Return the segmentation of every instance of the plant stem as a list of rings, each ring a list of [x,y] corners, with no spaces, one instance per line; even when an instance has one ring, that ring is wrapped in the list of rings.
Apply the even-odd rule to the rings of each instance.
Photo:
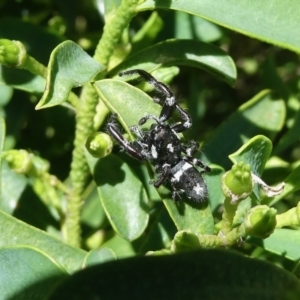
[[[93,119],[96,112],[96,107],[98,103],[98,97],[91,84],[84,87],[81,97],[81,106],[76,117],[76,128],[73,155],[70,176],[72,184],[72,193],[68,201],[65,226],[66,240],[69,244],[74,246],[79,247],[81,242],[80,215],[81,209],[83,202],[82,195],[84,191],[89,172],[84,153],[84,145],[88,136],[94,132],[93,123]],[[110,58],[112,56],[114,49],[120,38],[124,30],[136,13],[136,6],[142,1],[134,0],[123,0],[121,4],[116,11],[114,16],[110,18],[108,23],[104,27],[103,35],[95,51],[94,59],[107,66]]]

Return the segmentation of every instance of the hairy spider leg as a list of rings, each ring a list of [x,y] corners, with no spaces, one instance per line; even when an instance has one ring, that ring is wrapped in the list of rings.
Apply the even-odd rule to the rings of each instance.
[[[157,188],[167,180],[171,171],[171,166],[167,164],[165,164],[164,166],[163,164],[162,170],[162,174],[161,172],[159,179],[158,177],[157,181],[153,182],[152,183],[155,188]]]
[[[177,103],[174,95],[167,85],[157,80],[151,75],[145,71],[140,69],[134,69],[126,71],[119,73],[119,76],[137,74],[144,78],[145,81],[154,86],[156,90],[165,96],[165,101],[162,103],[156,99],[153,100],[163,106],[163,107],[159,118],[161,122],[164,122],[170,118],[175,109],[179,112],[179,113],[184,122],[174,125],[174,131],[181,132],[188,128],[192,126],[191,118],[188,113],[183,110]]]
[[[137,145],[130,142],[125,139],[124,138],[120,131],[119,127],[115,124],[116,119],[116,115],[114,113],[110,118],[108,123],[107,126],[107,130],[114,139],[123,147],[125,152],[126,152],[133,157],[140,161],[144,161],[147,158],[139,148]]]
[[[193,165],[201,167],[204,170],[200,171],[200,175],[211,171],[211,168],[203,163],[202,161],[196,158],[191,157],[187,156],[183,157],[183,159],[184,160],[192,164]]]
[[[140,126],[135,125],[130,127],[131,132],[132,132],[138,137],[141,139],[145,138],[144,137],[144,135],[143,131],[138,127]]]
[[[151,119],[154,120],[159,124],[161,123],[159,118],[158,118],[154,115],[148,114],[150,115],[147,115],[143,117],[140,119],[138,124],[141,126],[142,125],[146,123],[147,121],[147,120]]]
[[[198,152],[199,148],[199,143],[193,140],[192,140],[188,142],[188,145],[182,145],[181,147],[183,152],[189,156],[191,157]]]
[[[180,115],[183,121],[184,122],[180,122],[171,126],[172,129],[179,133],[180,132],[182,132],[186,130],[192,126],[192,121],[191,116],[176,103],[176,108]]]
[[[203,170],[203,171],[199,173],[201,174],[212,171],[211,170],[211,168],[206,165],[200,160],[196,158],[191,157],[198,152],[199,148],[199,143],[193,140],[189,141],[188,145],[183,145],[181,146],[182,150],[187,156],[183,157],[183,159],[189,162],[194,165],[201,167]]]

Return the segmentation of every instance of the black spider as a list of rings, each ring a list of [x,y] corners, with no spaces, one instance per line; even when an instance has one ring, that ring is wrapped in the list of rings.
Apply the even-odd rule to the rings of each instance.
[[[192,123],[190,115],[179,106],[171,90],[163,83],[158,81],[146,71],[139,69],[135,69],[119,73],[119,76],[137,74],[144,78],[144,79],[156,88],[154,89],[164,97],[153,100],[163,106],[159,117],[152,115],[147,115],[141,118],[137,126],[131,127],[131,131],[136,135],[136,140],[132,142],[127,141],[122,135],[116,121],[117,115],[113,113],[108,122],[107,129],[109,133],[124,149],[126,153],[140,161],[149,160],[154,166],[158,177],[156,181],[151,182],[156,188],[168,181],[169,181],[172,189],[172,199],[178,200],[183,192],[189,198],[196,202],[204,202],[207,197],[207,187],[201,175],[211,170],[202,161],[192,156],[198,151],[199,147],[197,142],[191,141],[187,144],[182,143],[177,133],[182,132],[191,127]],[[174,124],[167,123],[175,110],[178,112],[182,121]],[[144,124],[150,119],[155,121],[148,131],[142,131],[139,126]],[[200,173],[194,166],[200,166],[203,170]]]

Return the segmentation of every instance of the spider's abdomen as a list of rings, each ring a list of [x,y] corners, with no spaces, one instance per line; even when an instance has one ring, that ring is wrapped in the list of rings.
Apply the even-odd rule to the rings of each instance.
[[[193,165],[186,161],[182,160],[171,169],[171,184],[174,191],[180,193],[185,193],[186,197],[196,202],[204,202],[208,196],[207,187],[201,175],[197,169]]]

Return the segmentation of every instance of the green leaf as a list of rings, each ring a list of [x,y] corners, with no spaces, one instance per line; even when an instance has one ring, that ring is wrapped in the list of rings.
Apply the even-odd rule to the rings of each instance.
[[[45,89],[46,81],[45,79],[37,75],[31,74],[29,71],[20,69],[11,69],[4,66],[0,65],[0,83],[2,83],[6,85],[11,86],[17,89],[25,91],[31,93],[43,93],[44,89]]]
[[[69,278],[51,295],[50,300],[71,299],[132,299],[172,299],[176,300],[189,299],[238,299],[249,300],[258,299],[291,300],[299,298],[300,284],[297,278],[288,272],[266,262],[248,258],[229,251],[215,250],[204,250],[195,252],[184,253],[176,255],[167,255],[129,258],[110,262],[88,268],[77,273]]]
[[[3,160],[1,168],[1,190],[0,205],[0,209],[11,215],[16,208],[23,193],[28,183],[27,179],[23,174],[18,174],[11,170],[7,163]]]
[[[154,11],[143,25],[135,35],[133,36],[132,41],[132,48],[131,52],[135,52],[139,50],[147,47],[152,44],[155,39],[161,30],[163,26],[163,21],[161,17],[158,13],[158,12]]]
[[[276,229],[267,239],[262,239],[251,238],[246,241],[263,248],[268,251],[287,258],[294,261],[299,261],[300,257],[300,251],[299,253],[300,245],[300,233],[298,230],[294,230],[282,228],[280,229]]]
[[[138,7],[139,11],[151,10],[159,8],[164,9],[172,9],[182,11],[199,16],[210,21],[230,29],[275,45],[298,52],[300,51],[300,37],[298,33],[300,3],[296,0],[292,0],[288,2],[279,0],[273,0],[271,4],[267,1],[260,1],[242,0],[244,1],[229,0],[221,2],[213,2],[209,0],[193,0],[189,1],[183,0],[172,1],[160,0],[147,0]]]
[[[0,178],[0,209],[4,210],[10,214],[14,210],[21,195],[27,184],[27,181],[24,176],[15,173],[11,171],[6,162],[2,162],[2,156],[5,137],[6,131],[6,125],[4,119],[0,116],[0,165],[1,169]]]
[[[66,277],[65,271],[51,258],[44,253],[35,248],[23,246],[17,246],[13,247],[6,247],[0,248],[0,267],[1,265],[0,281],[1,299],[45,299],[62,278]]]
[[[4,144],[5,137],[6,131],[6,127],[5,122],[3,117],[0,117],[0,165],[1,167],[2,155]]]
[[[293,117],[293,122],[290,122],[292,123],[287,125],[289,125],[286,132],[284,132],[274,150],[274,154],[276,155],[280,155],[288,148],[294,146],[296,142],[297,142],[299,137],[300,117],[300,111],[298,108],[298,110]],[[298,103],[298,98],[297,101]]]
[[[114,252],[118,259],[121,258],[129,257],[134,256],[138,253],[137,252],[132,242],[130,242],[127,240],[123,239],[120,235],[116,234],[115,235],[103,244],[102,247],[111,249]]]
[[[98,229],[104,224],[107,219],[105,213],[101,204],[99,200],[98,192],[96,186],[93,186],[93,188],[88,195],[85,200],[84,203],[81,216],[81,222],[90,227],[94,229]]]
[[[164,206],[160,203],[155,206],[155,211],[152,212],[152,221],[147,228],[147,232],[143,236],[141,239],[141,244],[138,250],[139,253],[145,253],[149,251],[155,251],[163,249],[168,249],[174,236],[176,233],[176,229],[173,222]],[[168,200],[171,201],[173,200]]]
[[[116,258],[116,256],[114,252],[109,248],[103,247],[104,248],[96,249],[89,251],[85,258],[83,266],[84,268],[87,267],[97,264],[106,262],[111,260],[115,260]]]
[[[213,42],[221,38],[222,32],[220,28],[216,25],[202,18],[185,13],[186,12],[177,11],[175,15],[176,20],[175,23],[175,38],[180,39],[185,39],[187,38],[192,39],[196,39],[208,43]]]
[[[141,118],[147,114],[159,115],[161,108],[161,106],[153,102],[152,98],[139,89],[132,86],[124,82],[117,80],[109,79],[98,81],[93,84],[98,94],[101,99],[109,109],[110,111],[118,114],[118,119],[122,126],[126,131],[126,132],[132,136],[129,127],[137,124]]]
[[[262,135],[259,135],[252,138],[233,154],[229,155],[229,159],[235,164],[241,161],[247,164],[250,164],[252,172],[260,176],[264,169],[264,167],[270,156],[272,151],[272,142],[266,137]]]
[[[121,160],[116,156],[112,154],[99,160],[95,159],[86,152],[86,156],[91,170],[98,189],[100,200],[108,218],[115,231],[124,238],[130,241],[137,239],[144,231],[147,226],[149,218],[148,212],[149,210],[149,205],[147,195],[140,180],[135,175],[126,163]]]
[[[224,200],[224,196],[222,192],[221,185],[221,179],[225,171],[222,167],[215,165],[210,165],[210,166],[212,170],[213,171],[209,172],[208,176],[205,176],[205,180],[207,184],[209,196],[208,199],[210,204],[211,210],[211,211],[215,211],[215,210]]]
[[[285,187],[282,193],[282,194],[279,195],[273,198],[272,201],[270,201],[269,205],[271,206],[282,199],[283,199],[288,195],[293,193],[299,190],[300,188],[299,182],[300,178],[300,165],[299,165],[284,179],[285,185]]]
[[[286,110],[284,101],[273,94],[268,90],[265,90],[256,95],[255,97],[244,104],[225,121],[215,132],[212,138],[206,141],[202,147],[205,151],[204,155],[208,161],[209,161],[222,166],[227,169],[231,166],[227,156],[234,152],[252,137],[260,134],[265,136],[272,140],[282,128],[284,124]]]
[[[51,54],[48,66],[47,80],[46,89],[43,96],[35,109],[39,109],[58,105],[66,101],[72,88],[81,86],[92,80],[104,67],[99,63],[93,59],[78,45],[71,41],[65,41],[56,47]]]
[[[238,150],[234,153],[229,155],[229,159],[235,164],[239,162],[243,162],[245,164],[249,164],[251,168],[251,172],[252,172],[260,177],[262,174],[266,163],[270,157],[272,150],[272,142],[266,137],[262,135],[259,135],[252,138],[246,143]],[[257,199],[259,199],[259,190],[257,184],[253,191]]]
[[[27,245],[35,247],[46,253],[58,262],[67,272],[71,273],[79,269],[82,265],[83,260],[86,252],[80,249],[76,249],[68,245],[67,245],[43,231],[29,225],[13,217],[12,217],[1,211],[0,212],[0,223],[1,233],[0,246]]]
[[[191,40],[167,40],[154,45],[131,56],[125,60],[125,61],[110,72],[111,75],[116,75],[120,70],[134,69],[138,68],[149,72],[166,65],[182,65],[196,67],[203,69],[217,76],[232,86],[234,84],[237,76],[235,64],[229,55],[224,51],[212,45],[203,42]]]

